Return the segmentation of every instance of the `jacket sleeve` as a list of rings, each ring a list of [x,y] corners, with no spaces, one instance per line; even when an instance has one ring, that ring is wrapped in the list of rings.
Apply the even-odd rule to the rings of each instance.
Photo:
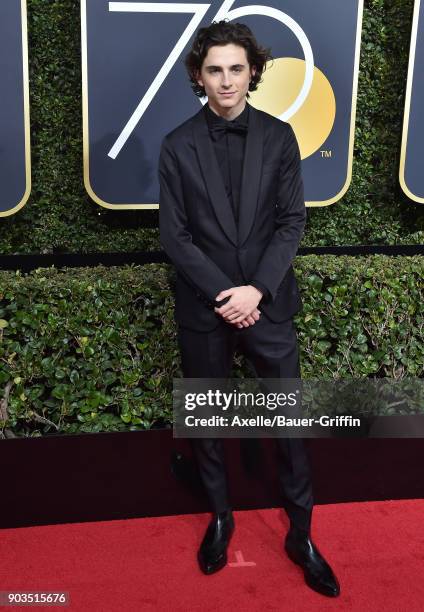
[[[271,239],[262,256],[252,277],[267,287],[271,295],[271,301],[275,300],[277,290],[294,259],[304,230],[306,219],[306,213],[303,184],[301,172],[301,161],[299,147],[292,127],[287,123],[287,133],[284,144],[279,175],[278,190],[275,217],[275,230]]]
[[[206,296],[215,305],[215,296],[225,289],[231,288],[235,285],[220,268],[197,246],[193,244],[192,237],[188,227],[182,184],[176,158],[166,136],[161,147],[159,163],[159,182],[160,186],[159,211],[160,242],[162,247],[171,260],[177,270],[194,289],[200,298],[199,292]]]

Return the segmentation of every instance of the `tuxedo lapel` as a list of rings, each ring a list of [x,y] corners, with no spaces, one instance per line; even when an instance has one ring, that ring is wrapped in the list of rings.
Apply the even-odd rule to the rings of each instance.
[[[208,128],[203,108],[194,116],[193,132],[195,144],[202,173],[210,199],[218,220],[224,232],[232,243],[236,246],[238,242],[237,233],[237,229],[231,205],[227,196],[224,184],[213,147]]]
[[[203,108],[194,116],[193,132],[195,144],[202,173],[211,202],[223,231],[235,246],[242,246],[248,237],[256,215],[262,167],[263,153],[263,134],[262,123],[260,114],[256,109],[249,105],[249,125],[246,138],[240,194],[239,213],[239,227],[237,228],[232,208],[227,195],[210,136]]]
[[[256,109],[249,105],[249,123],[245,146],[243,168],[240,193],[239,216],[238,241],[238,246],[241,247],[247,239],[255,219],[258,202],[260,182],[262,172],[264,136],[261,115]]]

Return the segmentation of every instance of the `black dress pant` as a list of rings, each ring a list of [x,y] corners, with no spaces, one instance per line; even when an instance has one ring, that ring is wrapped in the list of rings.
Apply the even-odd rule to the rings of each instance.
[[[236,350],[244,354],[253,366],[257,376],[263,378],[300,378],[299,358],[296,331],[292,319],[279,323],[273,323],[262,313],[260,320],[248,328],[239,329],[222,320],[216,328],[209,332],[200,332],[181,327],[177,330],[181,355],[183,375],[187,378],[226,378],[230,376],[233,358]],[[283,498],[283,504],[291,523],[302,529],[309,530],[311,521],[313,502],[312,487],[309,461],[303,438],[276,438],[280,456],[279,477]],[[214,438],[193,438],[191,440],[198,464],[200,474],[214,512],[222,512],[231,506],[228,493],[227,479],[222,440]]]

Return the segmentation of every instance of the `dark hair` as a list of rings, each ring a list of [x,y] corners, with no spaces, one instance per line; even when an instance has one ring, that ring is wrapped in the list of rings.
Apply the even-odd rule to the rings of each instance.
[[[192,89],[198,97],[202,97],[206,95],[205,89],[197,82],[196,77],[200,73],[202,65],[210,47],[215,46],[223,46],[231,43],[243,47],[246,51],[249,67],[256,66],[256,72],[252,77],[249,86],[249,91],[255,91],[261,81],[262,74],[266,68],[266,62],[272,58],[270,49],[260,46],[257,42],[251,30],[247,25],[240,23],[232,23],[226,20],[214,22],[207,27],[200,28],[197,32],[191,50],[185,58],[184,63],[189,75]]]

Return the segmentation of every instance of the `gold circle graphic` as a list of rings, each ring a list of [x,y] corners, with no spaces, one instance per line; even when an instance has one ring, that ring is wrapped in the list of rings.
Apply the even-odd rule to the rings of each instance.
[[[300,109],[288,121],[296,134],[302,159],[307,158],[318,150],[327,139],[333,128],[336,111],[336,101],[332,86],[322,71],[315,67],[312,86],[309,95]],[[305,61],[297,58],[284,57],[286,58],[275,58],[273,62],[268,62],[267,68],[262,77],[263,81],[257,91],[250,93],[249,103],[256,108],[275,116],[279,116],[292,105],[298,96],[304,82],[306,66]]]

